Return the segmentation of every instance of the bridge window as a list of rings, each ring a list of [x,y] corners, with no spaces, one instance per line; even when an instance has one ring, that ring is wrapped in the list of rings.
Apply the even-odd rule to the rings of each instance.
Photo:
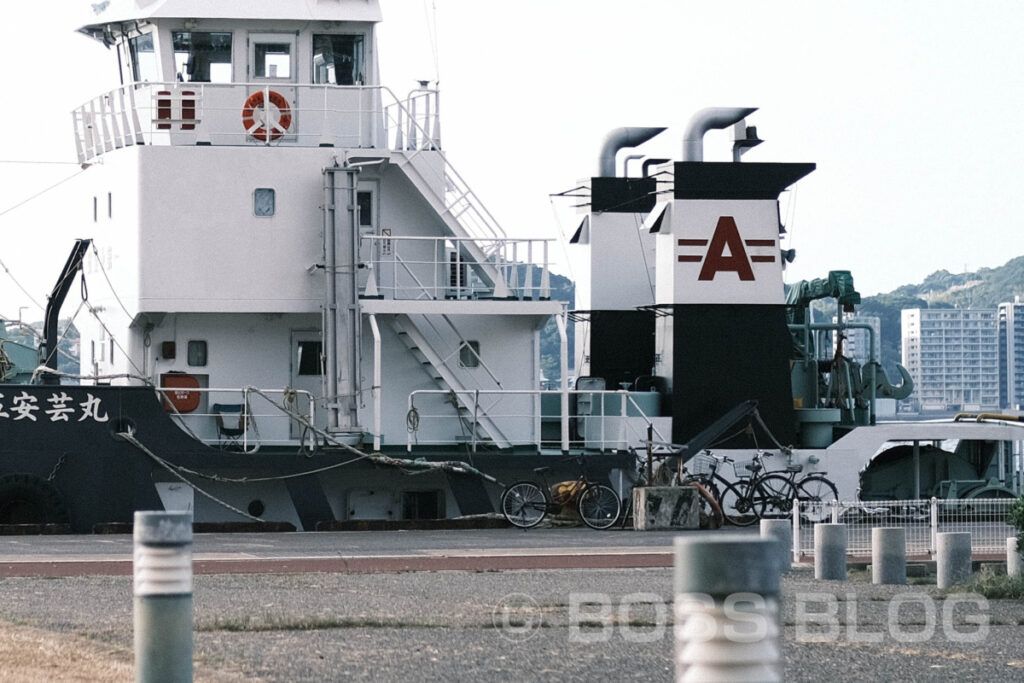
[[[363,35],[313,35],[313,82],[338,85],[360,85],[365,82],[363,70]]]
[[[229,83],[232,79],[231,62],[231,50],[232,34],[228,32],[200,32],[174,31],[172,37],[176,73],[178,81],[195,82]]]
[[[131,61],[133,78],[135,82],[159,81],[156,55],[154,47],[152,34],[148,33],[129,39],[129,50]]]
[[[253,77],[263,79],[289,79],[293,78],[292,57],[295,51],[294,37],[285,35],[269,35],[251,36],[251,51],[250,55]]]

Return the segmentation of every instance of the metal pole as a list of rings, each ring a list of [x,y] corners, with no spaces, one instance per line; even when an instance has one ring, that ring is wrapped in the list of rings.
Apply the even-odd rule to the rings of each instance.
[[[674,545],[674,601],[675,681],[782,681],[779,615],[780,581],[777,560],[777,543],[772,540],[733,535],[713,538],[676,537]]]
[[[800,518],[800,502],[798,498],[794,502],[792,525],[792,538],[793,542],[792,551],[792,562],[799,562],[801,557],[800,536],[801,531]]]
[[[653,424],[649,423],[647,427],[647,433],[646,452],[647,460],[646,464],[648,485],[653,484]]]
[[[930,549],[930,553],[934,556],[937,552],[938,522],[938,513],[937,498],[932,496],[930,503],[930,534],[931,540]]]
[[[136,511],[134,519],[134,627],[135,679],[137,683],[191,682],[193,678],[192,551],[192,512],[160,512]]]

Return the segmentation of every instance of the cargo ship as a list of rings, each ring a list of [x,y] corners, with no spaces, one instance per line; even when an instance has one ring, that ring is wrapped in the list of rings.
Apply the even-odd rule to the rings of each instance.
[[[198,524],[323,530],[361,522],[405,522],[494,514],[502,485],[549,466],[571,478],[582,455],[589,473],[627,497],[644,459],[683,460],[713,448],[743,461],[768,450],[808,472],[828,472],[845,500],[874,478],[870,495],[927,494],[946,480],[936,466],[921,474],[919,444],[960,443],[933,461],[966,463],[977,495],[1013,495],[1019,426],[1007,419],[901,425],[878,422],[875,401],[909,394],[909,377],[892,385],[875,359],[863,365],[823,351],[822,334],[840,334],[859,297],[845,271],[785,288],[782,271],[792,257],[779,216],[779,195],[815,168],[811,163],[742,163],[742,153],[761,142],[748,120],[754,108],[712,108],[696,113],[684,130],[682,160],[647,159],[632,177],[618,160],[666,129],[626,127],[613,130],[596,150],[596,173],[575,190],[582,217],[571,243],[585,267],[577,275],[575,304],[552,298],[554,238],[509,236],[452,164],[442,142],[438,91],[428,83],[401,95],[380,83],[378,25],[383,18],[376,0],[315,0],[305,3],[110,0],[93,6],[94,18],[79,30],[119,56],[113,87],[73,110],[74,140],[82,172],[60,190],[89,211],[50,296],[38,348],[0,344],[0,524],[60,525],[80,534],[129,522],[135,509],[191,509]],[[80,332],[80,372],[58,372],[57,352],[69,318]],[[733,129],[733,162],[704,162],[703,135],[712,129]],[[541,385],[540,330],[553,324],[558,343],[558,380]],[[838,321],[823,326],[807,314],[812,301],[828,297],[839,301]],[[915,484],[873,470],[871,460],[917,464]],[[76,310],[64,304],[73,290],[82,294]]]

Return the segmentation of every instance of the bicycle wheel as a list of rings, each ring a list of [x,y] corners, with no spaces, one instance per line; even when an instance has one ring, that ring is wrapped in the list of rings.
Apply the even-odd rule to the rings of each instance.
[[[690,484],[696,488],[700,495],[700,514],[701,528],[718,529],[722,527],[724,523],[724,516],[718,500],[719,494],[711,483],[703,484],[695,481]]]
[[[832,504],[839,499],[837,488],[832,482],[822,475],[810,475],[798,481],[797,488],[798,498],[801,504],[801,518],[811,522],[820,522],[830,519],[832,512]]]
[[[513,525],[524,529],[533,527],[540,523],[547,514],[548,506],[547,497],[542,488],[530,481],[522,481],[513,484],[506,488],[501,497],[501,511],[505,518]]]
[[[581,517],[585,524],[591,528],[600,530],[609,528],[614,524],[620,514],[621,502],[614,490],[607,486],[599,484],[590,484],[580,495],[578,501],[578,509]]]
[[[797,492],[795,487],[788,477],[777,474],[767,474],[757,479],[752,487],[754,492],[752,496],[755,507],[762,518],[775,519],[790,517]]]
[[[754,508],[751,498],[743,495],[737,487],[723,480],[716,484],[721,487],[721,494],[718,500],[725,521],[735,526],[749,526],[757,522],[759,518],[757,512]]]

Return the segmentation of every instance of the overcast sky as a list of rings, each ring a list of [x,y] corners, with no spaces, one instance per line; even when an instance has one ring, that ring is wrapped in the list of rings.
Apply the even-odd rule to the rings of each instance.
[[[816,162],[819,168],[783,198],[789,233],[784,247],[798,250],[787,279],[822,277],[831,269],[850,269],[862,294],[885,292],[942,268],[955,272],[998,266],[1024,252],[1020,182],[1024,131],[1024,3],[1009,1],[694,2],[675,0],[516,0],[384,0],[380,43],[383,81],[400,93],[412,88],[417,78],[441,80],[443,142],[449,158],[512,236],[570,235],[579,219],[566,202],[548,197],[595,173],[596,157],[605,133],[620,126],[667,126],[671,128],[639,151],[679,159],[683,127],[693,112],[705,106],[760,106],[749,120],[766,142],[743,158],[748,161]],[[8,4],[0,34],[0,79],[6,92],[0,110],[0,258],[42,303],[71,245],[46,242],[46,225],[25,225],[26,210],[10,208],[79,169],[74,164],[13,164],[9,161],[74,161],[69,110],[117,84],[116,64],[100,45],[74,33],[73,14],[88,16],[89,0]],[[0,271],[0,314],[14,316],[25,298]],[[728,160],[729,144],[722,134],[706,143],[708,160]],[[59,189],[32,201],[52,206],[53,221],[72,221],[59,203]]]

